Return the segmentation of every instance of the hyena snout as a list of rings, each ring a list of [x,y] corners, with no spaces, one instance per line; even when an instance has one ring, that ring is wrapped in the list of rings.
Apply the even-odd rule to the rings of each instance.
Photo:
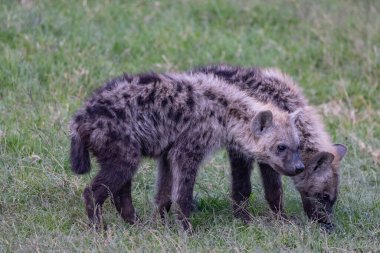
[[[284,148],[285,145],[279,145],[280,149],[278,147],[277,149],[277,153],[280,158],[280,163],[273,167],[277,170],[277,172],[280,174],[288,176],[294,176],[298,174],[303,172],[305,170],[305,166],[301,159],[300,153],[298,149],[292,149],[288,147]]]
[[[293,153],[293,159],[292,163],[294,164],[294,174],[297,175],[301,173],[305,170],[305,166],[301,159],[301,157],[299,151],[297,151]]]
[[[301,173],[305,170],[305,167],[303,163],[301,162],[303,161],[300,161],[296,163],[295,166],[295,172],[297,175]]]

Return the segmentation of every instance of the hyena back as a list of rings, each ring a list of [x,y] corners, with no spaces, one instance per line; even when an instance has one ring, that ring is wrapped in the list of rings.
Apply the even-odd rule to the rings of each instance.
[[[306,167],[304,172],[292,178],[296,187],[300,193],[305,211],[310,218],[324,224],[328,228],[332,227],[331,218],[333,205],[338,195],[339,177],[339,162],[344,156],[347,150],[345,146],[340,144],[332,144],[330,138],[324,129],[322,122],[314,109],[310,107],[301,91],[292,79],[277,69],[245,68],[226,65],[209,65],[198,69],[192,72],[212,74],[230,84],[246,92],[253,98],[262,102],[270,102],[280,109],[290,113],[302,108],[302,113],[297,117],[296,125],[300,138],[301,155]],[[245,158],[235,150],[231,149],[229,153],[232,175],[232,195],[236,207],[245,210],[247,200],[250,194],[250,184],[249,177],[253,161]],[[267,164],[258,162],[263,181],[265,195],[271,209],[276,213],[283,215],[281,176]]]
[[[91,183],[84,191],[83,195],[88,216],[91,222],[97,225],[101,224],[101,207],[110,192],[114,198],[115,206],[125,221],[133,223],[137,220],[132,202],[131,191],[132,178],[137,169],[142,157],[159,158],[159,179],[156,203],[160,212],[169,208],[172,201],[176,204],[177,216],[187,230],[190,225],[188,218],[192,203],[193,188],[198,168],[205,156],[216,149],[226,145],[239,151],[247,157],[254,157],[258,160],[269,164],[279,173],[293,175],[303,170],[304,166],[301,161],[299,153],[299,141],[293,121],[299,113],[288,114],[273,107],[251,99],[242,91],[212,76],[203,74],[159,74],[152,73],[132,76],[126,75],[111,81],[95,92],[82,109],[76,113],[70,125],[71,135],[71,165],[74,172],[81,174],[90,171],[89,151],[95,156],[100,166],[100,170]],[[286,152],[278,150],[283,146],[290,147]],[[166,176],[169,183],[161,182]]]

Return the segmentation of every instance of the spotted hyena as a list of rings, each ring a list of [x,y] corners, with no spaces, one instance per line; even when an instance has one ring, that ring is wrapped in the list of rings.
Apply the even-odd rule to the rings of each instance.
[[[95,92],[82,108],[75,114],[70,125],[71,137],[71,165],[74,172],[80,174],[88,172],[90,168],[90,160],[89,151],[95,156],[100,166],[100,170],[89,186],[85,188],[83,195],[88,216],[91,222],[97,225],[101,224],[101,207],[107,197],[112,194],[115,200],[115,206],[123,218],[130,223],[135,223],[136,217],[131,195],[131,181],[138,167],[142,157],[150,157],[159,159],[159,172],[158,189],[155,200],[160,214],[170,207],[171,203],[175,204],[177,217],[186,229],[191,228],[188,219],[191,207],[194,183],[199,166],[206,156],[218,148],[225,146],[238,151],[246,157],[254,157],[260,162],[268,164],[279,174],[295,175],[304,169],[299,152],[299,139],[294,124],[294,120],[300,112],[290,113],[284,112],[269,104],[264,104],[251,98],[238,88],[225,83],[219,78],[201,73],[193,74],[183,74],[177,73],[161,74],[149,73],[131,76],[126,74],[107,83]]]
[[[302,108],[303,113],[299,114],[296,120],[296,125],[300,138],[301,155],[306,167],[305,171],[292,178],[296,187],[300,193],[305,211],[310,218],[324,224],[326,228],[332,228],[332,208],[337,198],[339,181],[339,163],[345,155],[347,150],[343,144],[333,144],[328,134],[324,129],[322,121],[313,108],[309,106],[301,91],[292,79],[277,69],[247,68],[225,65],[210,65],[198,69],[192,72],[211,74],[235,87],[245,91],[255,100],[272,103],[282,110],[290,113]],[[253,160],[244,158],[239,150],[229,149],[229,155],[232,172],[232,195],[237,213],[246,212],[246,204],[251,191],[250,176]],[[282,191],[281,179],[279,174],[270,164],[259,162],[259,166],[261,173],[264,187],[265,195],[270,207],[275,213],[283,214]]]

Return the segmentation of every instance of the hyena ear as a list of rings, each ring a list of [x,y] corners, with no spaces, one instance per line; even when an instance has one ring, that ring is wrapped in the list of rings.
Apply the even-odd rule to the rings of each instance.
[[[289,114],[290,118],[292,121],[292,122],[296,122],[298,118],[302,115],[303,111],[302,109],[297,109],[297,110]]]
[[[309,167],[313,170],[311,171],[319,171],[321,170],[330,167],[327,165],[330,165],[334,159],[334,155],[332,153],[326,152],[318,152],[313,158],[310,166],[307,167]]]
[[[336,150],[338,157],[339,162],[341,160],[342,160],[345,155],[346,155],[347,151],[347,147],[345,145],[341,144],[334,144],[334,146]]]
[[[252,124],[252,131],[253,131],[255,135],[260,135],[270,127],[272,126],[273,122],[273,116],[272,112],[268,110],[269,111],[262,111],[257,114],[254,118]]]

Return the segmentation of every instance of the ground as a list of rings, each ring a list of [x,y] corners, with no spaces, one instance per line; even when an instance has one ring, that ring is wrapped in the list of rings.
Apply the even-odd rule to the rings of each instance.
[[[320,1],[274,0],[168,1],[85,1],[3,0],[0,9],[0,252],[51,251],[121,251],[137,251],[152,252],[161,251],[202,252],[303,251],[372,252],[380,250],[380,84],[380,2],[375,0],[359,1],[324,0]],[[311,104],[318,107],[335,142],[347,144],[349,151],[341,166],[341,180],[340,195],[335,207],[336,231],[329,235],[322,233],[316,225],[308,222],[303,212],[299,196],[289,178],[284,178],[286,212],[294,216],[295,222],[289,223],[274,220],[269,214],[257,170],[252,174],[253,190],[250,209],[255,220],[249,227],[232,217],[229,199],[229,168],[225,151],[218,152],[203,167],[198,177],[195,194],[199,210],[192,215],[195,232],[192,236],[186,235],[172,222],[164,226],[150,221],[156,169],[154,161],[146,160],[135,178],[133,194],[137,210],[142,219],[142,224],[135,226],[124,224],[108,201],[105,207],[105,217],[109,229],[104,233],[97,233],[89,229],[81,197],[83,189],[97,171],[95,166],[90,175],[78,176],[72,174],[68,161],[69,142],[67,125],[71,116],[96,87],[116,75],[126,72],[187,70],[198,65],[221,62],[244,65],[275,66],[290,74],[299,82]]]

